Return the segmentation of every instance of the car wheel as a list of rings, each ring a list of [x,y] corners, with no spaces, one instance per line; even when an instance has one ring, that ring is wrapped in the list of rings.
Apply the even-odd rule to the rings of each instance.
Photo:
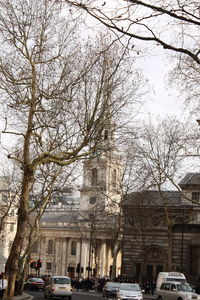
[[[68,300],[71,300],[72,298],[72,296],[68,296]]]

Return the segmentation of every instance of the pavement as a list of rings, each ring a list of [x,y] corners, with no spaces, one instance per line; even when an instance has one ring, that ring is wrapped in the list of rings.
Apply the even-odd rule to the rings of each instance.
[[[74,291],[74,294],[86,295],[91,294],[95,295],[97,297],[101,297],[102,299],[102,293],[99,293],[95,291],[91,290],[87,292],[85,291]],[[26,293],[22,293],[24,294],[12,297],[12,300],[32,300],[33,298],[34,297]],[[147,299],[155,299],[155,297],[151,295],[145,294],[144,293],[144,298]]]
[[[12,300],[32,300],[33,298],[34,297],[26,293],[22,293],[24,294],[12,297]]]

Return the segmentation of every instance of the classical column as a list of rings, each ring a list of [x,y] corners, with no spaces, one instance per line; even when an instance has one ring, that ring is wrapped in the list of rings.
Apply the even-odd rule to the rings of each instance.
[[[106,242],[104,241],[102,241],[102,244],[100,254],[99,267],[99,271],[100,277],[105,277],[107,274],[107,263],[106,248],[107,248],[106,246]]]

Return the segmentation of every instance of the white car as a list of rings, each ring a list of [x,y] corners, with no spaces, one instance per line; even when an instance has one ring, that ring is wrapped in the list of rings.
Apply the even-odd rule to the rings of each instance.
[[[192,287],[187,283],[173,282],[165,282],[161,285],[160,289],[156,291],[156,295],[155,295],[157,300],[188,300],[199,299],[197,294],[193,291]]]
[[[44,290],[44,298],[63,297],[61,298],[67,297],[68,300],[71,300],[72,296],[72,292],[71,281],[69,277],[65,276],[51,276],[45,285]]]
[[[139,285],[140,284],[125,283],[121,283],[118,289],[117,294],[117,300],[143,300],[142,290],[141,289]]]

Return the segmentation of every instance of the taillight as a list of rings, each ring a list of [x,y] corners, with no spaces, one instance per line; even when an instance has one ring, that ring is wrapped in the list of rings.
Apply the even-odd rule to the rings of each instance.
[[[34,284],[36,284],[36,282],[31,282]]]
[[[53,292],[55,289],[54,285],[51,289]]]

